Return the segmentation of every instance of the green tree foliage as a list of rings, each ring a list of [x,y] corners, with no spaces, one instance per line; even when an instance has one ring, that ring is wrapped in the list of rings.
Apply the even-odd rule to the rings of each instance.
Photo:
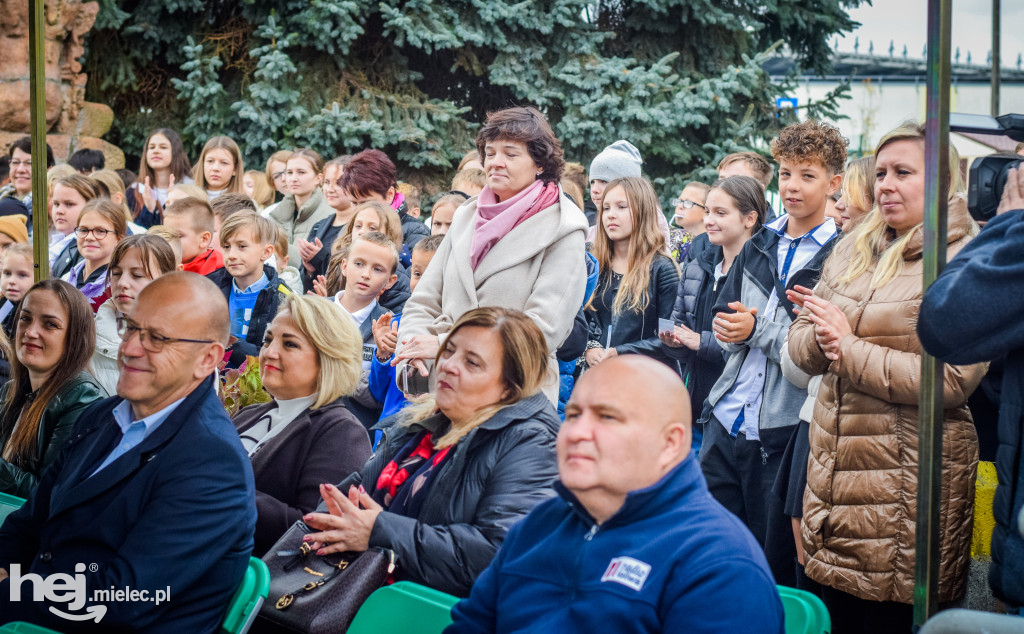
[[[689,176],[709,177],[708,167],[728,152],[761,147],[792,115],[778,115],[774,99],[790,87],[772,84],[761,66],[768,51],[783,44],[805,68],[824,72],[829,64],[828,38],[855,27],[845,12],[864,0],[581,0],[381,0],[100,0],[101,11],[87,48],[88,99],[110,104],[119,115],[110,139],[137,157],[148,130],[164,125],[180,130],[193,152],[212,134],[229,134],[241,144],[247,165],[258,166],[276,149],[308,144],[328,157],[375,146],[396,158],[403,179],[443,187],[458,159],[471,147],[474,134],[487,112],[508,105],[534,104],[545,112],[565,146],[568,158],[586,163],[607,144],[624,137],[642,149],[647,174],[670,189]],[[834,116],[834,100],[826,100],[804,112]]]

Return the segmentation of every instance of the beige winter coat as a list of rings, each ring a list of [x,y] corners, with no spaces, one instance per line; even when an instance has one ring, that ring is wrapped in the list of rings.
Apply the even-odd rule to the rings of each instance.
[[[264,215],[279,225],[285,232],[288,238],[289,246],[289,263],[295,267],[301,260],[297,246],[298,239],[305,239],[315,223],[325,217],[332,216],[336,213],[334,209],[330,207],[323,195],[319,186],[296,214],[294,195],[288,195],[280,202],[269,207],[264,211]]]
[[[556,403],[558,390],[555,351],[569,334],[583,301],[587,274],[585,260],[585,234],[588,224],[583,212],[562,193],[559,202],[530,217],[495,244],[474,271],[470,263],[470,245],[475,225],[476,197],[472,198],[457,210],[450,229],[405,306],[400,325],[399,340],[415,335],[437,335],[443,340],[454,324],[466,311],[483,306],[496,306],[523,311],[537,324],[546,338],[552,375],[545,391]]]
[[[802,526],[807,575],[818,582],[867,600],[913,602],[918,470],[918,410],[922,350],[915,330],[922,296],[922,263],[923,231],[919,226],[905,254],[903,273],[882,287],[872,290],[869,285],[875,266],[851,282],[838,281],[845,275],[852,252],[852,239],[843,240],[827,263],[815,293],[839,307],[848,317],[854,333],[841,341],[840,361],[829,363],[815,341],[814,328],[805,309],[789,331],[789,352],[796,365],[810,374],[824,373],[810,428],[810,454]],[[962,598],[966,588],[978,448],[976,433],[965,402],[986,372],[986,365],[945,366],[939,591],[941,602]],[[972,223],[962,199],[950,201],[948,255],[951,259],[967,242]]]

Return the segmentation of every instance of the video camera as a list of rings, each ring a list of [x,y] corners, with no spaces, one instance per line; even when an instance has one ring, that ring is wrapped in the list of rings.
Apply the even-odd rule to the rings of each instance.
[[[1024,157],[1014,154],[996,154],[975,159],[969,171],[968,206],[972,217],[979,222],[991,220],[996,214],[1008,176],[1009,169],[1024,163]],[[1020,142],[1024,142],[1024,114],[1008,114],[997,117],[981,115],[950,113],[950,131],[1006,136]]]

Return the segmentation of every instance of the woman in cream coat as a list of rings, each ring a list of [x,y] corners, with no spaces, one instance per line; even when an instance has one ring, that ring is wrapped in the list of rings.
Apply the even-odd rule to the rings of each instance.
[[[398,385],[406,389],[403,375],[409,379],[408,392],[426,392],[424,381],[412,381],[417,377],[427,377],[441,342],[462,314],[479,306],[496,306],[524,312],[539,326],[546,339],[553,379],[544,389],[553,402],[557,400],[557,364],[554,352],[568,335],[583,301],[586,280],[585,235],[588,224],[583,212],[557,187],[564,165],[562,148],[542,115],[534,108],[510,108],[490,114],[476,141],[488,180],[485,189],[457,210],[449,232],[418,284],[403,313],[396,356],[399,362]]]

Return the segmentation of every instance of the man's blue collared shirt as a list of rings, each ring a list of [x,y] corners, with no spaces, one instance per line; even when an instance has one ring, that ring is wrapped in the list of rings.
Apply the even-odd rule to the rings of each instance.
[[[102,470],[118,458],[140,444],[162,424],[184,400],[184,397],[174,402],[165,408],[140,420],[133,420],[133,415],[130,403],[126,400],[122,400],[112,411],[113,417],[123,433],[122,439],[92,475]]]

